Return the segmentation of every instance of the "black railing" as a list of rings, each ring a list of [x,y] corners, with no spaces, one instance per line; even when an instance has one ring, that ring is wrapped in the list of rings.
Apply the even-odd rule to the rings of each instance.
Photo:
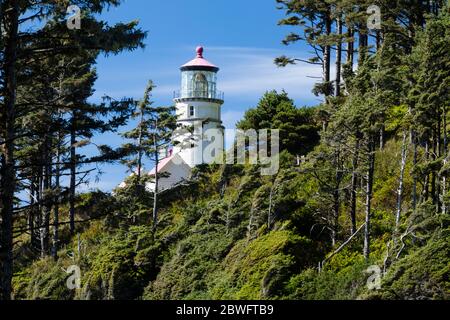
[[[215,91],[195,90],[185,90],[181,91],[174,91],[174,99],[195,98],[215,99],[216,100],[224,100],[224,93],[220,91],[214,90]]]

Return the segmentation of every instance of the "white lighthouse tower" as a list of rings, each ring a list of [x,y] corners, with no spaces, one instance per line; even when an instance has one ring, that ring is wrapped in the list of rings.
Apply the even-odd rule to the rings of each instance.
[[[176,105],[176,113],[180,127],[187,129],[181,133],[175,132],[174,140],[179,142],[167,154],[160,157],[161,160],[158,165],[158,173],[168,173],[168,177],[160,177],[158,191],[168,190],[191,177],[192,168],[200,164],[211,163],[224,151],[224,129],[221,119],[221,107],[224,102],[224,94],[216,89],[217,74],[219,68],[203,58],[203,47],[196,47],[196,58],[181,66],[181,90],[174,92],[174,101]],[[149,190],[154,191],[155,185],[151,182],[146,186]],[[148,174],[155,175],[155,168]]]
[[[174,153],[179,154],[185,163],[191,168],[201,164],[208,163],[222,152],[224,148],[224,129],[221,119],[221,107],[224,102],[224,94],[216,89],[217,74],[219,68],[203,58],[204,47],[197,47],[196,52],[196,58],[181,66],[181,90],[175,93],[174,100],[179,124],[184,127],[190,127],[194,129],[189,140],[189,134],[185,135],[177,140],[184,141],[174,148]]]

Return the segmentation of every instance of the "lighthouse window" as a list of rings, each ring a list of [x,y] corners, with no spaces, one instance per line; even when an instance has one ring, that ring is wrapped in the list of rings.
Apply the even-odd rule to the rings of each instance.
[[[194,117],[195,115],[195,111],[194,106],[189,106],[189,115],[190,117]]]
[[[200,73],[196,73],[194,77],[194,95],[198,97],[208,97],[208,82],[204,74]]]

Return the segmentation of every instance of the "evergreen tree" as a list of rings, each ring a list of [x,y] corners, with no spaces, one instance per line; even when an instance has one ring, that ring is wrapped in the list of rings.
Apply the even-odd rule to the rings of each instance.
[[[147,180],[142,178],[143,170],[143,158],[146,157],[155,164],[155,173],[152,180],[153,190],[153,211],[152,215],[153,225],[153,230],[156,230],[158,219],[159,178],[165,174],[159,172],[159,162],[168,156],[168,149],[174,142],[174,133],[177,128],[176,117],[174,113],[175,107],[154,107],[151,98],[151,94],[155,86],[152,81],[149,81],[142,100],[138,104],[134,117],[138,119],[137,127],[123,134],[125,138],[134,140],[134,142],[123,145],[123,148],[128,155],[128,159],[123,162],[137,175],[136,183],[138,189]]]
[[[294,64],[300,61],[309,63],[315,65],[321,65],[323,73],[322,82],[317,84],[314,91],[317,95],[322,94],[326,97],[330,96],[334,92],[333,85],[331,81],[331,52],[333,43],[332,36],[333,21],[332,10],[332,5],[327,1],[278,0],[276,1],[283,6],[279,8],[285,9],[288,17],[280,21],[279,25],[295,26],[302,29],[303,34],[296,33],[292,32],[283,40],[283,44],[288,45],[304,39],[312,48],[315,55],[309,59],[305,60],[283,56],[275,59],[275,63],[279,66],[285,66],[289,64]]]
[[[244,117],[236,126],[241,130],[280,129],[280,146],[281,150],[287,150],[293,155],[298,156],[305,155],[315,147],[319,140],[318,130],[314,118],[314,112],[312,109],[304,108],[299,109],[295,107],[294,103],[288,96],[286,92],[278,93],[276,91],[266,92],[256,107],[247,111]]]
[[[22,134],[16,125],[18,116],[26,115],[26,110],[21,109],[17,102],[18,87],[20,86],[20,74],[24,73],[30,61],[38,60],[51,55],[64,54],[72,55],[76,50],[95,50],[99,52],[112,53],[116,54],[126,49],[131,50],[142,46],[142,40],[145,35],[142,31],[136,28],[136,22],[121,24],[111,27],[104,23],[93,18],[94,14],[100,13],[107,5],[117,6],[119,1],[100,0],[96,1],[77,1],[83,13],[84,28],[69,33],[65,23],[66,3],[52,0],[38,2],[30,1],[7,0],[0,3],[2,39],[1,55],[2,59],[0,75],[1,90],[3,98],[0,102],[0,120],[2,124],[0,131],[1,154],[0,183],[1,194],[0,207],[1,226],[0,245],[0,299],[10,299],[13,258],[12,254],[13,246],[13,233],[14,196],[17,189],[16,158],[16,149],[17,139]],[[41,29],[27,29],[19,33],[23,26],[30,21],[43,21],[46,26]],[[47,225],[48,206],[47,205],[44,224]],[[51,179],[47,178],[45,182],[47,187]],[[61,32],[54,34],[57,27]]]
[[[418,146],[424,146],[425,161],[417,164],[416,172],[421,175],[422,193],[419,202],[426,202],[430,197],[439,212],[443,201],[441,189],[447,190],[445,178],[447,174],[445,168],[443,177],[439,171],[447,161],[448,152],[447,131],[447,121],[449,97],[449,60],[447,52],[450,47],[449,32],[448,33],[449,19],[448,10],[442,12],[439,18],[428,21],[425,30],[417,34],[417,44],[414,48],[410,60],[410,71],[415,70],[408,79],[410,90],[408,102],[412,110],[414,131]]]

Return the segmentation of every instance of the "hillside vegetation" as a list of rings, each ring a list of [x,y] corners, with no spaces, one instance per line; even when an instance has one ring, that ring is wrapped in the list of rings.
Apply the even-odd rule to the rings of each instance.
[[[77,0],[83,12],[83,29],[67,30],[65,1],[4,0],[0,7],[0,300],[19,299],[251,299],[450,299],[449,221],[450,195],[449,111],[450,107],[450,8],[446,0],[415,1],[397,0],[376,1],[383,8],[378,28],[367,16],[373,3],[368,0],[276,0],[277,6],[287,14],[278,24],[293,30],[282,42],[287,45],[304,40],[313,54],[307,60],[282,56],[274,60],[279,67],[305,62],[322,67],[323,76],[312,90],[323,102],[311,108],[297,106],[286,91],[267,91],[236,125],[241,130],[280,130],[279,170],[272,176],[262,175],[262,164],[212,164],[195,167],[192,179],[167,192],[150,192],[144,187],[149,180],[158,181],[143,170],[144,159],[158,161],[162,146],[170,146],[177,121],[173,107],[153,106],[151,93],[155,85],[150,80],[142,100],[105,98],[101,103],[89,103],[97,76],[95,64],[100,54],[111,55],[143,47],[146,34],[135,21],[110,25],[100,19],[101,12],[122,2],[118,0]],[[100,192],[81,193],[80,188],[101,163],[124,163],[134,175],[112,193]],[[133,119],[136,126],[122,135],[124,144],[118,149],[98,144],[96,154],[92,138],[121,129]],[[33,21],[43,22],[42,29],[27,26]],[[336,66],[336,78],[332,80],[332,64]]]
[[[138,198],[133,184],[110,195],[99,192],[79,196],[77,214],[86,217],[106,216],[99,220],[79,226],[80,236],[71,239],[61,251],[57,262],[50,258],[30,263],[25,260],[14,278],[14,298],[29,299],[448,299],[450,294],[449,270],[449,218],[447,214],[437,213],[431,201],[423,201],[414,213],[406,200],[397,237],[394,231],[402,140],[392,136],[382,150],[375,151],[375,170],[371,227],[371,252],[367,261],[363,254],[363,232],[359,233],[345,248],[323,264],[319,273],[318,265],[351,235],[348,199],[348,191],[344,189],[340,205],[339,226],[336,237],[336,246],[332,245],[327,217],[328,204],[321,180],[317,178],[317,161],[322,161],[325,146],[318,144],[299,165],[296,158],[285,149],[281,155],[281,168],[276,176],[261,176],[259,166],[247,165],[211,165],[197,168],[194,179],[188,184],[163,194],[160,221],[155,235],[150,225],[152,197],[151,192]],[[67,267],[74,264],[79,265],[82,271],[82,289],[70,291],[66,288]],[[379,290],[368,290],[367,281],[371,274],[365,271],[374,264],[386,271]],[[291,109],[304,115],[303,133],[315,136],[314,116],[320,109]],[[407,197],[412,187],[413,158],[408,157],[404,180]],[[365,220],[363,191],[359,189],[356,220],[359,227]],[[288,100],[286,94],[271,92],[261,101],[277,102]],[[258,108],[268,107],[263,102]],[[327,169],[321,164],[320,170]]]

